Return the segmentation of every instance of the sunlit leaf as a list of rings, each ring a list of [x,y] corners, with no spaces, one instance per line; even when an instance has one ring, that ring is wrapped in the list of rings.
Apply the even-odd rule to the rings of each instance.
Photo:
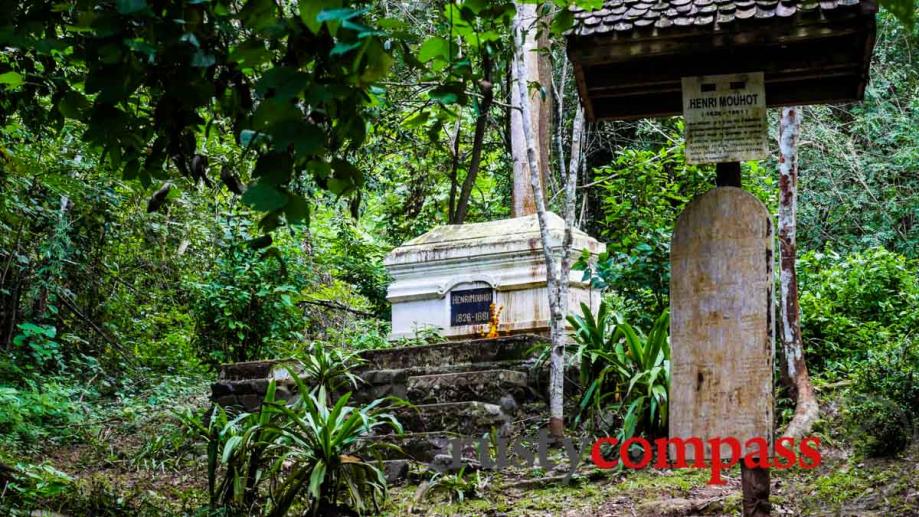
[[[13,89],[18,87],[23,83],[23,79],[21,75],[12,71],[11,71],[0,74],[0,84],[4,85],[8,88]]]

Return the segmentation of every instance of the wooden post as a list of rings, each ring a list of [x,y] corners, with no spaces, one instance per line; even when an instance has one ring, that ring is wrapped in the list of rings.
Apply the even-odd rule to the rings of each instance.
[[[716,164],[716,186],[730,186],[742,188],[740,162],[724,162]]]
[[[769,503],[770,487],[770,474],[769,469],[763,468],[755,468],[749,469],[745,466],[743,461],[741,461],[741,477],[743,494],[742,509],[744,517],[762,517],[771,515],[771,504]]]
[[[748,469],[741,461],[741,477],[743,496],[743,517],[760,517],[770,515],[771,506],[769,502],[770,488],[770,469],[758,468]],[[739,162],[726,162],[716,164],[716,186],[722,187],[727,186],[742,188],[741,170]]]

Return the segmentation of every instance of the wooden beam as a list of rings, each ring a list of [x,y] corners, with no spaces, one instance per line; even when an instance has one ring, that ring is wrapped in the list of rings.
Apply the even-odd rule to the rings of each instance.
[[[847,76],[830,76],[799,81],[771,82],[766,78],[766,100],[770,107],[806,104],[843,103],[855,100],[860,76],[849,75]],[[679,88],[673,88],[662,92],[656,91],[643,94],[612,96],[594,96],[590,99],[593,104],[595,120],[633,120],[643,118],[682,115],[682,95]]]
[[[763,20],[753,26],[746,26],[742,29],[736,26],[719,32],[710,28],[671,31],[664,35],[656,35],[624,37],[614,34],[607,36],[568,39],[568,53],[570,59],[587,65],[619,63],[666,55],[683,55],[690,51],[696,51],[700,48],[736,48],[745,46],[790,45],[833,36],[844,36],[864,33],[873,22],[874,17],[850,13],[847,17],[840,19],[821,19],[791,23],[788,19],[774,18]]]

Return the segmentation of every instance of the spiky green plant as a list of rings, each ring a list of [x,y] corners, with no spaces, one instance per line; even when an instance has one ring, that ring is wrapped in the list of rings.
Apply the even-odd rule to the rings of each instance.
[[[186,420],[208,438],[208,470],[211,507],[234,514],[284,516],[296,505],[304,507],[313,515],[320,515],[332,508],[343,506],[358,513],[377,510],[387,494],[385,476],[374,462],[376,443],[365,439],[381,427],[388,427],[399,433],[403,430],[397,420],[382,408],[382,399],[361,407],[348,406],[350,392],[331,405],[324,385],[311,389],[298,375],[292,375],[301,396],[286,401],[276,398],[276,381],[270,381],[264,400],[258,412],[238,414],[231,419],[221,407],[215,407],[207,426],[192,418]]]
[[[304,357],[300,359],[302,370],[301,374],[309,385],[315,388],[321,386],[325,388],[327,394],[332,395],[342,390],[357,388],[360,381],[359,377],[350,372],[364,362],[356,352],[348,352],[340,348],[329,347],[318,341],[311,344]]]
[[[625,322],[621,316],[611,311],[607,304],[601,302],[596,318],[585,304],[581,305],[582,315],[570,315],[569,321],[575,330],[574,360],[580,364],[580,380],[585,389],[579,404],[579,420],[589,415],[596,417],[604,425],[612,424],[601,420],[605,410],[621,418],[620,438],[625,439],[640,431],[653,435],[665,434],[669,409],[670,363],[669,328],[669,314],[666,310],[657,319],[647,335]]]

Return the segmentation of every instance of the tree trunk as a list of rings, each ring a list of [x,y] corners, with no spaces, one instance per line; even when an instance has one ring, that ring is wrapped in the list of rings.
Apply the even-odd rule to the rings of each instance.
[[[457,117],[452,145],[452,156],[450,178],[451,183],[448,208],[448,221],[452,224],[455,217],[456,209],[456,196],[458,188],[458,175],[457,177],[459,162],[459,149],[461,129],[461,118]]]
[[[800,125],[800,111],[798,107],[783,108],[779,132],[780,157],[779,161],[780,183],[780,195],[778,229],[780,256],[781,321],[782,325],[781,339],[784,356],[783,379],[791,389],[793,398],[796,402],[795,414],[784,435],[799,438],[809,432],[819,414],[819,409],[805,362],[800,328],[796,266],[796,206],[798,165],[797,160],[797,148]]]
[[[530,185],[539,225],[547,278],[551,341],[549,394],[550,408],[549,430],[552,437],[564,436],[564,385],[566,330],[565,319],[567,307],[569,276],[571,263],[569,258],[572,241],[576,179],[581,160],[580,143],[584,125],[584,116],[582,107],[577,110],[572,135],[571,162],[566,172],[563,160],[559,162],[565,179],[565,207],[564,211],[565,227],[560,266],[556,261],[551,249],[546,217],[547,211],[541,178],[545,173],[546,161],[539,167],[535,133],[531,117],[526,78],[528,74],[525,56],[525,41],[526,17],[519,10],[514,20],[515,50],[515,82],[518,104],[521,109],[521,129],[526,145],[526,158],[529,169],[541,173],[529,175]]]
[[[528,123],[533,136],[536,153],[535,161],[531,164],[528,158],[528,145],[522,122],[522,102],[519,95],[511,95],[510,133],[513,164],[513,180],[511,200],[511,217],[519,217],[535,213],[536,207],[534,192],[531,188],[531,176],[535,176],[540,189],[544,189],[544,180],[545,168],[548,164],[549,138],[549,103],[538,90],[524,97],[529,100],[527,110],[529,117]],[[537,52],[540,43],[536,37],[537,5],[519,2],[516,6],[523,39],[521,50],[524,62],[523,68],[517,66],[512,69],[512,82],[516,83],[523,82],[526,87],[529,83],[550,84],[541,80],[551,77],[551,70],[546,63],[546,59]],[[520,77],[521,70],[528,74],[524,77]]]
[[[467,212],[470,196],[480,166],[486,128],[490,109],[493,102],[493,86],[491,76],[491,61],[486,52],[482,51],[483,78],[479,84],[479,89],[482,95],[482,99],[479,105],[479,114],[476,121],[471,159],[455,210],[452,216],[452,224],[463,224]]]
[[[583,106],[579,103],[576,111],[572,129],[571,146],[571,160],[566,172],[564,162],[560,158],[560,165],[563,173],[565,194],[563,216],[565,223],[562,251],[558,293],[559,326],[553,335],[552,368],[550,375],[552,390],[550,400],[551,411],[550,430],[553,436],[562,436],[564,431],[563,408],[565,362],[564,357],[566,337],[566,320],[569,310],[569,290],[571,267],[571,251],[573,240],[573,229],[575,214],[577,179],[581,156],[581,140],[585,123]]]

